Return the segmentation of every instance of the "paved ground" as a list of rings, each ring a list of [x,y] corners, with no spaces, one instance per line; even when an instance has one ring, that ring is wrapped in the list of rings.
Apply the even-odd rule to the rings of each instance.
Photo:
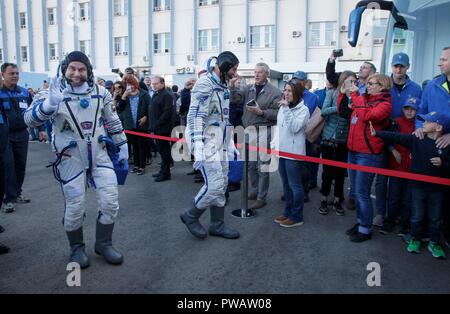
[[[312,193],[312,203],[305,205],[305,226],[289,230],[283,229],[272,222],[273,217],[282,212],[281,192],[278,175],[273,175],[269,203],[266,209],[260,211],[254,220],[242,221],[227,215],[227,222],[241,232],[242,238],[236,241],[212,238],[200,242],[189,235],[179,219],[179,214],[185,209],[200,186],[192,183],[192,178],[184,175],[191,170],[189,164],[177,164],[173,172],[173,181],[156,185],[150,175],[158,169],[155,164],[144,177],[130,175],[127,186],[120,188],[121,211],[115,234],[115,244],[125,255],[125,264],[117,268],[107,265],[93,253],[96,211],[96,202],[93,193],[89,193],[88,214],[85,225],[85,237],[88,253],[91,258],[91,267],[82,273],[82,288],[70,288],[66,286],[68,245],[61,223],[63,202],[59,188],[51,173],[45,166],[52,156],[47,145],[33,143],[30,147],[29,163],[24,191],[33,201],[31,205],[20,206],[14,214],[0,214],[0,222],[7,230],[0,239],[12,247],[12,253],[0,257],[0,293],[256,293],[450,293],[450,262],[434,260],[424,248],[421,255],[413,256],[406,252],[405,245],[396,235],[384,236],[374,233],[374,240],[361,244],[350,243],[343,232],[353,224],[355,213],[350,211],[344,218],[331,214],[324,218],[317,213],[319,199],[317,190]],[[381,264],[381,287],[369,288],[365,282],[369,272],[366,268],[371,261]],[[239,208],[240,193],[233,193],[228,210]],[[207,225],[209,214],[201,220]]]

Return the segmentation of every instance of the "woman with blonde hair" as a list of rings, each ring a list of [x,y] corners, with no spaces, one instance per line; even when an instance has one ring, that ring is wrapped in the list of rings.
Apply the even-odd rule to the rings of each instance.
[[[358,92],[358,88],[355,84],[350,89],[352,102],[348,105],[352,112],[350,120],[350,127],[349,136],[347,144],[349,151],[349,163],[365,166],[376,167],[383,167],[383,162],[384,142],[379,138],[370,136],[370,122],[377,131],[385,129],[388,125],[392,110],[392,100],[390,92],[392,85],[390,77],[380,74],[374,74],[369,77],[367,83],[367,94],[361,95]],[[373,218],[373,207],[371,197],[371,189],[375,174],[368,173],[350,170],[350,175],[351,185],[354,187],[357,206],[357,213],[358,221],[356,225],[346,232],[352,242],[362,242],[371,239]]]

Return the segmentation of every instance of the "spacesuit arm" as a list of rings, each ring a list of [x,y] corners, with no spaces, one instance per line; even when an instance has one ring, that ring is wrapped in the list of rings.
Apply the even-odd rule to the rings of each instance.
[[[25,111],[24,116],[24,120],[28,127],[36,128],[42,125],[47,121],[52,118],[56,111],[46,111],[44,108],[44,104],[49,102],[49,94],[48,90],[42,90],[35,96],[33,101],[30,107]]]
[[[112,109],[112,98],[109,92],[105,90],[105,94],[103,96],[104,105],[102,115],[106,122],[108,135],[112,138],[115,145],[119,147],[127,143],[127,139],[121,122],[117,112]]]

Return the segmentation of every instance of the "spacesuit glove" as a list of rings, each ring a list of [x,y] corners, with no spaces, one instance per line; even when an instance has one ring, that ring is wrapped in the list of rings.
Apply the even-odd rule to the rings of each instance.
[[[206,160],[205,154],[204,143],[201,141],[195,141],[193,145],[195,162],[193,166],[194,170],[198,170],[202,168]]]
[[[228,151],[228,157],[230,161],[232,161],[239,160],[240,154],[239,150],[233,145],[232,147],[231,145]]]
[[[129,159],[129,155],[128,146],[129,145],[125,144],[121,146],[120,145],[119,156],[119,162],[125,161]]]
[[[61,88],[59,80],[55,77],[50,81],[48,103],[47,101],[45,105],[49,107],[43,109],[48,109],[51,111],[56,111],[59,105],[64,99],[67,94],[66,90],[62,91]]]

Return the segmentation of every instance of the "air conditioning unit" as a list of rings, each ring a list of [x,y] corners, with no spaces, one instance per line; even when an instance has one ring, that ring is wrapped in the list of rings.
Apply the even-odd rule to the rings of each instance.
[[[332,46],[336,46],[337,44],[337,42],[335,41],[331,41],[330,44]]]
[[[240,36],[238,37],[237,38],[237,42],[240,43],[245,43],[246,39],[244,36]]]
[[[26,25],[21,25],[20,28],[22,29],[26,29]]]
[[[346,25],[342,25],[340,28],[341,33],[342,32],[346,32],[348,29]]]
[[[121,53],[125,56],[128,55],[128,52],[123,52]]]
[[[48,25],[53,25],[56,23],[53,21],[49,21]]]
[[[287,82],[291,80],[293,76],[293,75],[288,74],[284,74],[283,77],[283,81]]]
[[[292,33],[292,37],[294,38],[298,38],[302,36],[302,32],[300,31],[293,31]]]
[[[123,55],[122,54],[122,52],[115,52],[115,56]]]
[[[194,61],[194,55],[187,55],[187,61]]]
[[[56,56],[50,56],[50,60],[58,60],[58,57]]]
[[[82,17],[80,17],[79,20],[82,21],[86,21],[87,18],[84,16]]]
[[[117,16],[121,16],[123,14],[121,12],[117,12],[113,15]]]
[[[406,39],[402,38],[401,39],[397,38],[393,40],[394,44],[402,44],[402,45],[406,44]]]
[[[193,67],[185,67],[185,72],[191,74],[195,73],[195,68]]]
[[[375,40],[374,38],[373,44],[376,45],[380,45],[384,44],[384,39],[382,38],[376,38]]]
[[[186,70],[186,68],[177,68],[176,70],[177,74],[184,74]]]
[[[154,7],[154,9],[152,10],[157,11],[161,11],[161,7]]]

